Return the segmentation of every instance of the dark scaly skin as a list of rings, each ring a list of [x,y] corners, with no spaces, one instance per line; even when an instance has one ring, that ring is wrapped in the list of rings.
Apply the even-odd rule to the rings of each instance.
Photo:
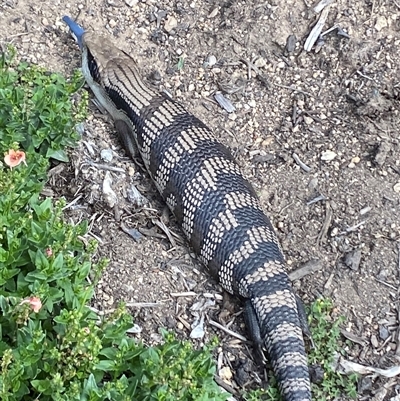
[[[219,280],[224,289],[246,300],[246,322],[258,350],[265,346],[277,379],[284,401],[311,401],[311,395],[308,368],[297,303],[285,267],[284,257],[270,221],[263,212],[258,199],[251,185],[242,175],[229,150],[217,140],[204,123],[186,111],[182,105],[163,94],[149,89],[141,79],[134,61],[129,55],[114,46],[107,40],[92,34],[79,32],[78,42],[83,50],[83,72],[98,101],[112,116],[125,147],[132,156],[140,154],[149,173],[158,189],[177,219],[190,244],[200,259]]]

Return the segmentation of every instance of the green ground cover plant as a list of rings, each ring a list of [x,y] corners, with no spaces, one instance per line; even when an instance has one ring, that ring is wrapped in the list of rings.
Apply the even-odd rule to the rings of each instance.
[[[81,74],[77,73],[69,80],[34,66],[13,61],[14,52],[10,49],[0,55],[0,339],[0,399],[4,401],[30,400],[116,400],[226,400],[213,380],[215,369],[210,348],[195,351],[190,343],[176,341],[171,334],[164,333],[164,343],[156,347],[146,347],[127,335],[126,330],[133,325],[130,315],[121,306],[108,316],[98,316],[89,307],[96,283],[106,265],[106,259],[93,263],[96,246],[94,241],[81,241],[87,230],[86,221],[74,226],[63,221],[62,209],[65,204],[64,200],[53,201],[40,195],[46,180],[51,160],[68,161],[66,147],[73,146],[79,138],[75,127],[85,119],[88,99],[87,92],[75,93],[84,84]]]

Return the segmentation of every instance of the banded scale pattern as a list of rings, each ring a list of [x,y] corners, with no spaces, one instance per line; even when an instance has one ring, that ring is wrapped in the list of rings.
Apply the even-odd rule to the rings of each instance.
[[[92,33],[83,33],[81,37],[84,76],[99,102],[113,117],[122,140],[131,154],[139,153],[157,188],[176,217],[190,244],[200,259],[219,280],[224,289],[246,300],[246,321],[250,323],[249,331],[258,346],[263,345],[266,349],[279,385],[284,401],[311,401],[311,394],[307,361],[297,303],[285,267],[284,257],[270,221],[264,213],[252,186],[244,177],[228,149],[217,140],[209,128],[177,102],[149,88],[141,79],[135,63],[131,57],[104,38],[100,39]],[[66,20],[73,31],[74,26]]]

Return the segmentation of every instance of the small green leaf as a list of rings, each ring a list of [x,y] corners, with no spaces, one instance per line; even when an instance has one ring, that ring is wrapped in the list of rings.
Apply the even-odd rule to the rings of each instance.
[[[116,348],[112,347],[108,347],[101,350],[99,354],[104,356],[111,360],[114,360],[118,351]]]
[[[115,361],[109,360],[103,360],[101,361],[95,365],[95,369],[102,370],[100,371],[108,372],[112,371],[115,365]]]
[[[51,388],[51,382],[48,380],[32,380],[31,383],[34,388],[41,393],[48,394],[48,392]]]
[[[46,157],[48,158],[52,158],[56,160],[64,162],[68,162],[69,160],[69,159],[65,151],[61,150],[56,150],[49,148],[46,153]]]
[[[178,60],[177,69],[179,70],[183,69],[185,61],[185,58],[182,56],[180,56]]]
[[[61,271],[63,267],[64,262],[64,258],[62,253],[59,253],[53,261],[52,264],[51,264],[54,271],[54,272],[59,271]]]

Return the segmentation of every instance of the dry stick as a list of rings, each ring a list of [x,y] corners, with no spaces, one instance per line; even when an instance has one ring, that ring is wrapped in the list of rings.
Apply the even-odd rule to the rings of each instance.
[[[87,164],[93,167],[97,167],[96,168],[108,171],[116,172],[120,172],[125,173],[125,170],[121,168],[117,167],[110,166],[103,164],[96,163],[94,162],[89,161],[85,163],[82,164]]]
[[[332,3],[335,0],[321,0],[313,9],[316,14],[317,14],[323,10],[323,8],[324,8]]]
[[[71,207],[80,200],[83,196],[81,193],[80,195],[79,195],[69,203],[61,209],[63,210],[63,211]]]
[[[400,301],[398,304],[398,310],[397,312],[399,325],[397,333],[397,337],[396,342],[397,340],[397,346],[395,354],[398,357],[400,357]]]
[[[172,236],[172,233],[164,223],[160,220],[156,219],[152,219],[153,224],[154,224],[162,230],[167,237],[170,242],[172,247],[175,248],[176,246],[176,242]]]
[[[317,246],[319,247],[321,243],[324,239],[329,229],[333,214],[332,210],[330,206],[330,202],[328,200],[326,203],[326,214],[324,223],[320,233],[319,234],[317,240]]]
[[[323,201],[327,199],[324,195],[320,194],[322,195],[320,195],[313,199],[307,202],[307,206],[309,206],[320,201]]]
[[[359,227],[363,226],[366,222],[366,220],[364,220],[360,222],[353,226],[346,228],[346,230],[339,233],[338,235],[344,235],[349,233],[352,232],[356,231]]]
[[[127,307],[138,308],[157,307],[161,306],[164,302],[162,301],[160,301],[156,303],[146,302],[128,302],[124,305]]]
[[[307,173],[311,171],[311,167],[308,166],[300,160],[299,156],[295,153],[293,153],[292,156],[296,163]]]
[[[217,384],[224,389],[229,393],[236,396],[239,396],[239,393],[232,387],[222,380],[219,376],[215,375],[214,374],[214,379]]]
[[[213,326],[225,332],[230,335],[243,341],[245,342],[248,340],[243,336],[242,336],[239,334],[228,329],[217,322],[212,320],[209,320],[209,323]]]
[[[198,294],[192,291],[190,291],[188,292],[171,293],[169,294],[173,297],[182,297],[197,296]]]
[[[322,31],[323,27],[324,26],[329,13],[330,5],[327,5],[322,11],[319,19],[315,26],[313,28],[306,41],[304,45],[304,49],[308,52],[311,51],[312,48],[315,43],[318,39]]]
[[[398,318],[398,322],[399,326],[397,332],[397,345],[395,355],[399,357],[400,357],[400,302],[398,302],[397,311]],[[398,278],[400,281],[400,243],[398,243]],[[400,293],[400,287],[397,289],[398,293],[399,295]]]
[[[322,268],[322,264],[320,260],[316,259],[312,259],[303,264],[301,267],[289,273],[289,277],[291,281],[299,280],[305,276],[310,274]]]
[[[9,42],[11,38],[12,39],[23,36],[27,35],[31,33],[31,31],[29,31],[27,32],[20,33],[18,34],[10,35],[4,38],[5,39],[0,39],[0,40],[4,41],[3,40],[8,42],[8,40]]]
[[[136,302],[126,303],[125,306],[128,307],[142,308],[153,307],[158,307],[160,306],[164,303],[161,301],[162,302],[154,303],[150,303],[142,302],[144,303]],[[89,306],[90,311],[91,310],[100,316],[102,316],[113,313],[118,309],[115,308],[108,309],[102,310],[100,310],[94,307]]]
[[[377,278],[375,278],[376,281],[396,291],[399,289],[394,286],[388,283]]]
[[[364,78],[365,78],[369,80],[374,81],[374,79],[365,75],[358,70],[357,69],[356,74],[357,74],[363,77]]]
[[[316,97],[312,94],[308,92],[304,91],[303,90],[288,86],[280,84],[273,82],[272,83],[272,84],[278,87],[279,87],[294,91],[295,92],[301,93],[308,96],[315,98]]]
[[[356,343],[362,346],[365,346],[367,343],[368,345],[368,340],[366,338],[357,336],[354,334],[343,329],[340,330],[342,335],[351,341]]]
[[[245,59],[240,59],[241,62],[247,65],[250,72],[251,73],[251,69],[253,69],[257,75],[257,78],[261,80],[264,84],[264,78],[260,72],[260,70],[252,63]],[[311,97],[315,97],[315,96],[308,92],[292,87],[272,82],[272,84],[278,87],[279,87],[291,90],[295,92],[301,93],[303,94]],[[251,78],[251,74],[250,76],[249,78]]]

